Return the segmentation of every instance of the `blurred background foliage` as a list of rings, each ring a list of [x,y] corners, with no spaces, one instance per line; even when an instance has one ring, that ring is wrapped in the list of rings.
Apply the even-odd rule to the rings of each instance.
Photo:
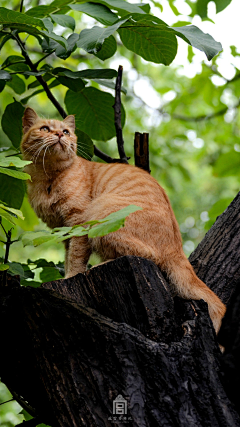
[[[223,212],[238,191],[240,174],[239,104],[240,90],[240,72],[238,67],[240,54],[240,46],[231,46],[231,60],[234,70],[230,79],[222,74],[220,65],[223,52],[209,62],[195,49],[189,47],[183,51],[181,64],[178,57],[178,64],[172,63],[169,67],[148,62],[125,48],[117,37],[118,49],[114,56],[104,61],[78,48],[73,54],[64,61],[53,54],[46,58],[46,63],[55,67],[63,66],[73,69],[110,68],[117,69],[120,63],[124,68],[123,85],[128,93],[121,95],[126,114],[126,120],[124,128],[125,151],[131,158],[130,162],[134,163],[134,132],[149,132],[151,173],[164,188],[169,196],[182,233],[184,249],[188,256],[214,222],[217,216]],[[170,24],[182,25],[181,21],[190,23],[197,14],[199,21],[208,19],[207,14],[206,1],[181,0],[189,7],[183,16],[178,9],[178,1],[148,1],[156,15]],[[56,263],[64,261],[64,247],[60,244],[46,244],[37,248],[29,247],[23,248],[20,241],[11,246],[10,261],[24,262],[43,258]],[[6,86],[0,97],[0,115],[2,116],[7,105],[15,99],[19,101],[31,95],[35,89],[26,89],[35,77],[18,76]],[[40,230],[45,228],[31,208],[25,196],[21,207],[25,220],[17,219],[17,225],[13,231],[13,238],[17,237],[23,230]],[[22,421],[21,407],[13,401],[0,406],[0,426],[11,427]],[[28,104],[44,117],[62,119],[44,92],[29,99]],[[72,10],[68,15],[76,19],[76,27],[75,32],[79,33],[82,29],[92,27],[97,22],[92,18]],[[27,40],[28,51],[32,61],[37,61],[42,57],[38,43],[34,37],[29,36]],[[113,157],[118,157],[116,142],[113,138],[108,142],[99,141],[96,146]],[[15,55],[18,50],[15,42],[10,40],[3,47],[1,53],[1,64],[10,55]],[[61,85],[51,89],[54,95],[62,106],[67,88]],[[20,0],[1,0],[1,6],[19,11]],[[0,382],[0,403],[12,398],[4,385]],[[11,146],[11,142],[0,128],[0,148]],[[26,8],[49,3],[51,1],[26,0],[24,4]],[[39,266],[36,277],[38,281],[47,281],[48,277]],[[164,12],[169,6],[173,9],[172,22],[167,22]],[[56,32],[67,37],[71,31],[58,25]],[[4,185],[4,177],[0,173],[0,192],[10,192]],[[0,247],[0,257],[4,257],[5,249],[1,242]],[[220,3],[227,5],[230,1],[216,2],[217,10],[220,11]],[[114,94],[114,90],[100,87],[105,91]],[[92,86],[99,87],[98,83],[92,82]],[[11,206],[11,194],[9,193],[9,206]],[[186,67],[192,72],[186,73]],[[93,160],[101,161],[94,156]]]

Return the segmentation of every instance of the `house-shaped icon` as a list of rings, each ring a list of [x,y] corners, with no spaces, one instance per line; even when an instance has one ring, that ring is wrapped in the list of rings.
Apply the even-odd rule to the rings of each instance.
[[[113,402],[113,414],[118,415],[126,415],[127,413],[127,400],[123,398],[123,396],[119,394]]]

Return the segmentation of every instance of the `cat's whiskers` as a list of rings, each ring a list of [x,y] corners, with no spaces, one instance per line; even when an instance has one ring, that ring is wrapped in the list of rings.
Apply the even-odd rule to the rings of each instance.
[[[43,156],[43,167],[44,171],[47,176],[48,178],[49,176],[46,171],[44,162],[46,153],[49,147],[49,145],[47,145],[47,147],[45,149]]]
[[[38,158],[41,152],[47,145],[48,148],[49,144],[50,143],[46,142],[44,143],[43,143],[41,147],[37,150],[36,149],[36,153],[35,153],[32,158],[34,163],[36,164]]]

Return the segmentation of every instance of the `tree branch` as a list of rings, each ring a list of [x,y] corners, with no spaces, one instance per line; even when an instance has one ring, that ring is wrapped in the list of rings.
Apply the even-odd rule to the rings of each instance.
[[[42,76],[36,76],[36,78],[42,86],[46,93],[49,99],[53,104],[56,108],[62,117],[65,118],[67,117],[67,113],[65,111],[53,95],[49,88],[47,83],[45,81]],[[12,33],[13,38],[14,37],[18,44],[21,50],[23,57],[24,57],[27,64],[33,72],[38,72],[37,68],[33,63],[30,58],[25,48],[23,43],[20,39],[19,36]]]
[[[128,159],[129,159],[126,155],[124,148],[124,143],[122,131],[121,120],[121,87],[122,77],[123,67],[120,65],[118,69],[118,75],[116,80],[115,93],[115,99],[114,110],[115,122],[116,134],[118,150],[121,161],[128,164]]]

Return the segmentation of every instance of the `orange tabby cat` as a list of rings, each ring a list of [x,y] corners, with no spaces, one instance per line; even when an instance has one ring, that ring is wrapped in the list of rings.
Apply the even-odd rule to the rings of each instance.
[[[62,121],[40,119],[32,108],[26,108],[23,119],[23,128],[24,134],[21,145],[24,159],[32,160],[33,164],[28,165],[25,169],[32,177],[32,181],[28,181],[28,194],[30,202],[36,213],[49,227],[70,226],[105,217],[111,213],[131,204],[141,206],[143,210],[135,212],[127,218],[125,227],[104,237],[91,239],[87,236],[71,238],[66,245],[66,278],[85,272],[87,262],[92,251],[98,252],[104,260],[110,259],[125,255],[133,255],[147,258],[155,262],[162,270],[166,272],[178,295],[187,299],[204,299],[208,304],[209,312],[216,332],[218,332],[225,312],[225,306],[215,294],[198,278],[183,251],[179,228],[166,193],[152,176],[137,167],[123,164],[105,164],[88,161],[76,155],[77,145],[77,138],[74,133],[75,125],[74,116],[70,115]]]

